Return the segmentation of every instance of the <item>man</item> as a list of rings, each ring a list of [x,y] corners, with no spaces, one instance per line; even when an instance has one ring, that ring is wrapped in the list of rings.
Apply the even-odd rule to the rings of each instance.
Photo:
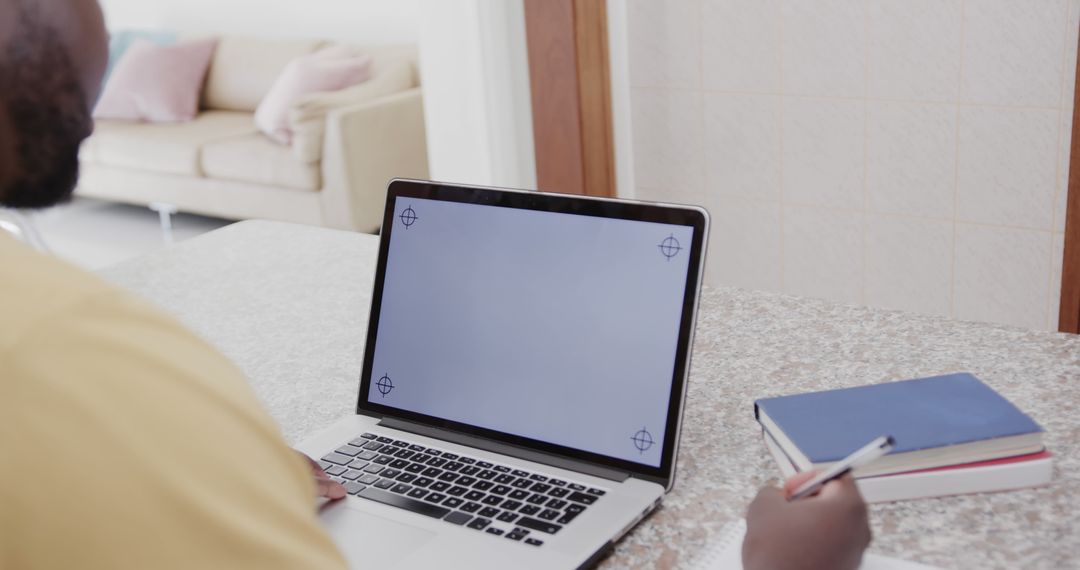
[[[0,568],[261,568],[343,568],[345,563],[315,519],[313,494],[340,499],[345,493],[312,463],[289,449],[239,373],[225,358],[167,316],[93,277],[57,260],[30,251],[5,235],[0,238]],[[106,38],[101,11],[94,0],[0,0],[0,204],[20,208],[46,207],[69,198],[77,180],[79,145],[92,131],[90,113],[106,64]],[[850,478],[827,486],[818,497],[788,504],[779,489],[764,489],[750,507],[744,555],[748,568],[855,568],[869,539],[865,507]]]

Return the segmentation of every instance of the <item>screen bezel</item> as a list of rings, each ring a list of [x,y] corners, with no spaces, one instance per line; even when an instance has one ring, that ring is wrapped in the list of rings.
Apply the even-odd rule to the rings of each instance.
[[[688,374],[708,220],[708,214],[701,208],[644,202],[595,198],[573,195],[445,184],[436,182],[396,179],[390,182],[385,205],[357,407],[357,414],[379,417],[391,417],[431,427],[455,431],[546,454],[559,456],[626,472],[671,487]],[[656,467],[427,415],[368,401],[391,234],[394,226],[397,198],[415,198],[560,213],[688,226],[694,228],[684,292],[677,347],[660,465]]]

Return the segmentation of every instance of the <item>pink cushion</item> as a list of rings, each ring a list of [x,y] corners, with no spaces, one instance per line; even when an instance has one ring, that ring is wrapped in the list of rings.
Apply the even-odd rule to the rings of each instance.
[[[195,40],[166,45],[157,45],[144,39],[137,39],[117,63],[105,87],[94,112],[94,118],[156,122],[183,122],[192,120],[196,117],[204,79],[217,43],[216,39]]]
[[[345,47],[331,47],[293,59],[286,67],[256,109],[255,120],[256,126],[274,140],[283,144],[291,144],[293,133],[288,120],[289,108],[297,98],[311,93],[341,90],[366,81],[370,76],[371,59],[367,56],[355,56]]]

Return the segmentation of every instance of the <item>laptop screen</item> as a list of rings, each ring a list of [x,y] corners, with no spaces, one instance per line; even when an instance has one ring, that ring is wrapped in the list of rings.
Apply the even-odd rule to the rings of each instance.
[[[689,253],[695,230],[694,226],[401,196],[395,198],[379,308],[365,396],[370,403],[651,467],[660,467],[669,421],[685,299],[691,260]]]

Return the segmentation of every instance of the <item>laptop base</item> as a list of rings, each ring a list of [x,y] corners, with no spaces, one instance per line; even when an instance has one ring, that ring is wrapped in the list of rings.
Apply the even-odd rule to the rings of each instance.
[[[445,441],[381,426],[376,418],[356,415],[344,418],[325,431],[301,443],[296,448],[314,458],[324,457],[365,433],[392,439],[414,442],[420,446],[443,450],[494,464],[605,490],[604,496],[554,534],[535,529],[519,540],[504,534],[497,535],[482,529],[459,526],[438,518],[378,500],[387,498],[380,493],[375,500],[364,498],[364,492],[321,505],[319,517],[353,568],[433,568],[451,562],[453,567],[486,568],[570,568],[587,567],[602,559],[604,552],[658,505],[665,491],[660,484],[630,478],[621,483]],[[540,546],[526,542],[525,538],[541,542]],[[495,522],[493,528],[508,526]]]

